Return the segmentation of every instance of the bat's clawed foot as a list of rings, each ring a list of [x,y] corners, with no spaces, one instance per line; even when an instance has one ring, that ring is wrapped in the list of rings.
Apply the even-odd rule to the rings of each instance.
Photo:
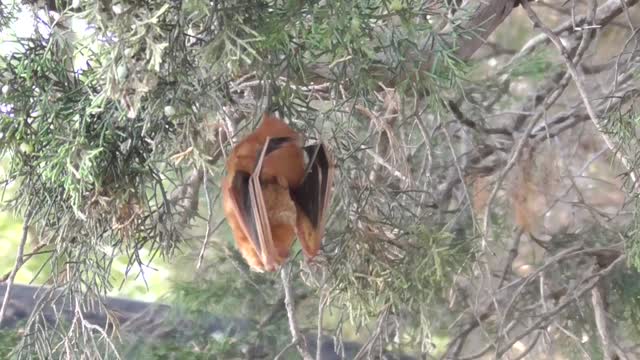
[[[318,287],[322,286],[324,273],[327,268],[328,264],[327,258],[319,253],[316,257],[310,258],[305,257],[305,260],[301,262],[300,274],[302,279],[305,284],[311,287]]]
[[[320,270],[325,267],[328,266],[328,260],[326,256],[320,251],[315,256],[311,257],[305,256],[304,259],[304,264],[311,270]]]

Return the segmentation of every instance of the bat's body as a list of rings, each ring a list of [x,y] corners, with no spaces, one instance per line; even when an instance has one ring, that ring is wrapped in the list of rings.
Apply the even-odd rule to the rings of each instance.
[[[253,270],[260,271],[274,271],[289,257],[289,250],[296,236],[300,239],[306,258],[313,258],[318,252],[323,231],[325,211],[329,201],[332,181],[333,166],[330,156],[322,144],[303,147],[303,139],[287,125],[276,117],[265,115],[260,126],[235,146],[227,161],[227,175],[223,183],[223,200],[224,212],[230,226],[239,251]],[[305,151],[309,158],[309,163],[305,166]]]

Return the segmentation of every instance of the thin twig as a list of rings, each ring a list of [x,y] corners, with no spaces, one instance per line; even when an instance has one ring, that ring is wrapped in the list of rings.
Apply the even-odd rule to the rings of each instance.
[[[7,286],[0,311],[0,326],[2,323],[6,310],[9,299],[11,295],[12,287],[16,277],[18,271],[24,263],[24,250],[28,234],[28,230],[30,223],[33,209],[29,209],[26,214],[24,220],[22,231],[22,236],[19,245],[15,263],[13,268],[9,277]]]
[[[316,360],[322,360],[321,356],[322,352],[322,346],[323,325],[323,321],[324,309],[329,299],[329,294],[325,288],[326,272],[323,268],[322,273],[322,277],[320,291],[320,296],[318,308],[317,329],[316,352]]]
[[[278,360],[281,359],[284,354],[291,348],[296,345],[296,341],[292,341],[283,348],[274,358],[274,360]]]
[[[522,228],[518,227],[516,230],[509,247],[508,257],[505,263],[504,269],[501,278],[499,282],[498,289],[501,288],[505,281],[512,271],[513,263],[518,255],[518,250],[520,243],[521,238],[524,232]]]
[[[207,205],[208,216],[206,228],[205,235],[200,252],[198,257],[197,268],[198,270],[201,267],[204,257],[205,250],[209,240],[211,232],[210,228],[213,214],[212,209],[211,199],[207,185],[207,178],[208,170],[203,166],[203,179],[205,194]]]
[[[392,174],[401,180],[402,180],[404,185],[408,185],[410,180],[399,171],[386,161],[379,155],[373,151],[369,149],[366,149],[366,153],[370,155],[377,163],[383,166],[388,169],[391,173]]]

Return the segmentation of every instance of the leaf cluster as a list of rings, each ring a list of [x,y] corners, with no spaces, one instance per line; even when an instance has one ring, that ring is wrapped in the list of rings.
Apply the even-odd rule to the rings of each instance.
[[[456,276],[471,272],[475,251],[470,241],[462,236],[457,237],[446,230],[439,230],[418,225],[407,229],[404,233],[392,238],[382,238],[358,229],[351,229],[343,238],[334,240],[339,244],[334,256],[329,257],[331,272],[328,282],[331,292],[331,302],[346,313],[357,328],[368,325],[387,309],[402,320],[402,325],[394,331],[402,335],[404,344],[418,344],[429,347],[423,343],[432,341],[431,332],[438,328],[452,315],[448,307],[452,286],[456,286]]]

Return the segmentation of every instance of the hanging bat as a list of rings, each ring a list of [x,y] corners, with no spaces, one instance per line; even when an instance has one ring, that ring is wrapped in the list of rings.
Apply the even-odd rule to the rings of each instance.
[[[289,250],[296,236],[300,240],[305,257],[309,260],[316,256],[320,248],[326,214],[331,200],[334,169],[333,159],[325,144],[321,143],[305,146],[303,138],[276,116],[265,114],[259,127],[236,145],[229,156],[226,164],[227,173],[222,186],[224,214],[230,226],[237,248],[254,272],[274,271],[289,257]]]

